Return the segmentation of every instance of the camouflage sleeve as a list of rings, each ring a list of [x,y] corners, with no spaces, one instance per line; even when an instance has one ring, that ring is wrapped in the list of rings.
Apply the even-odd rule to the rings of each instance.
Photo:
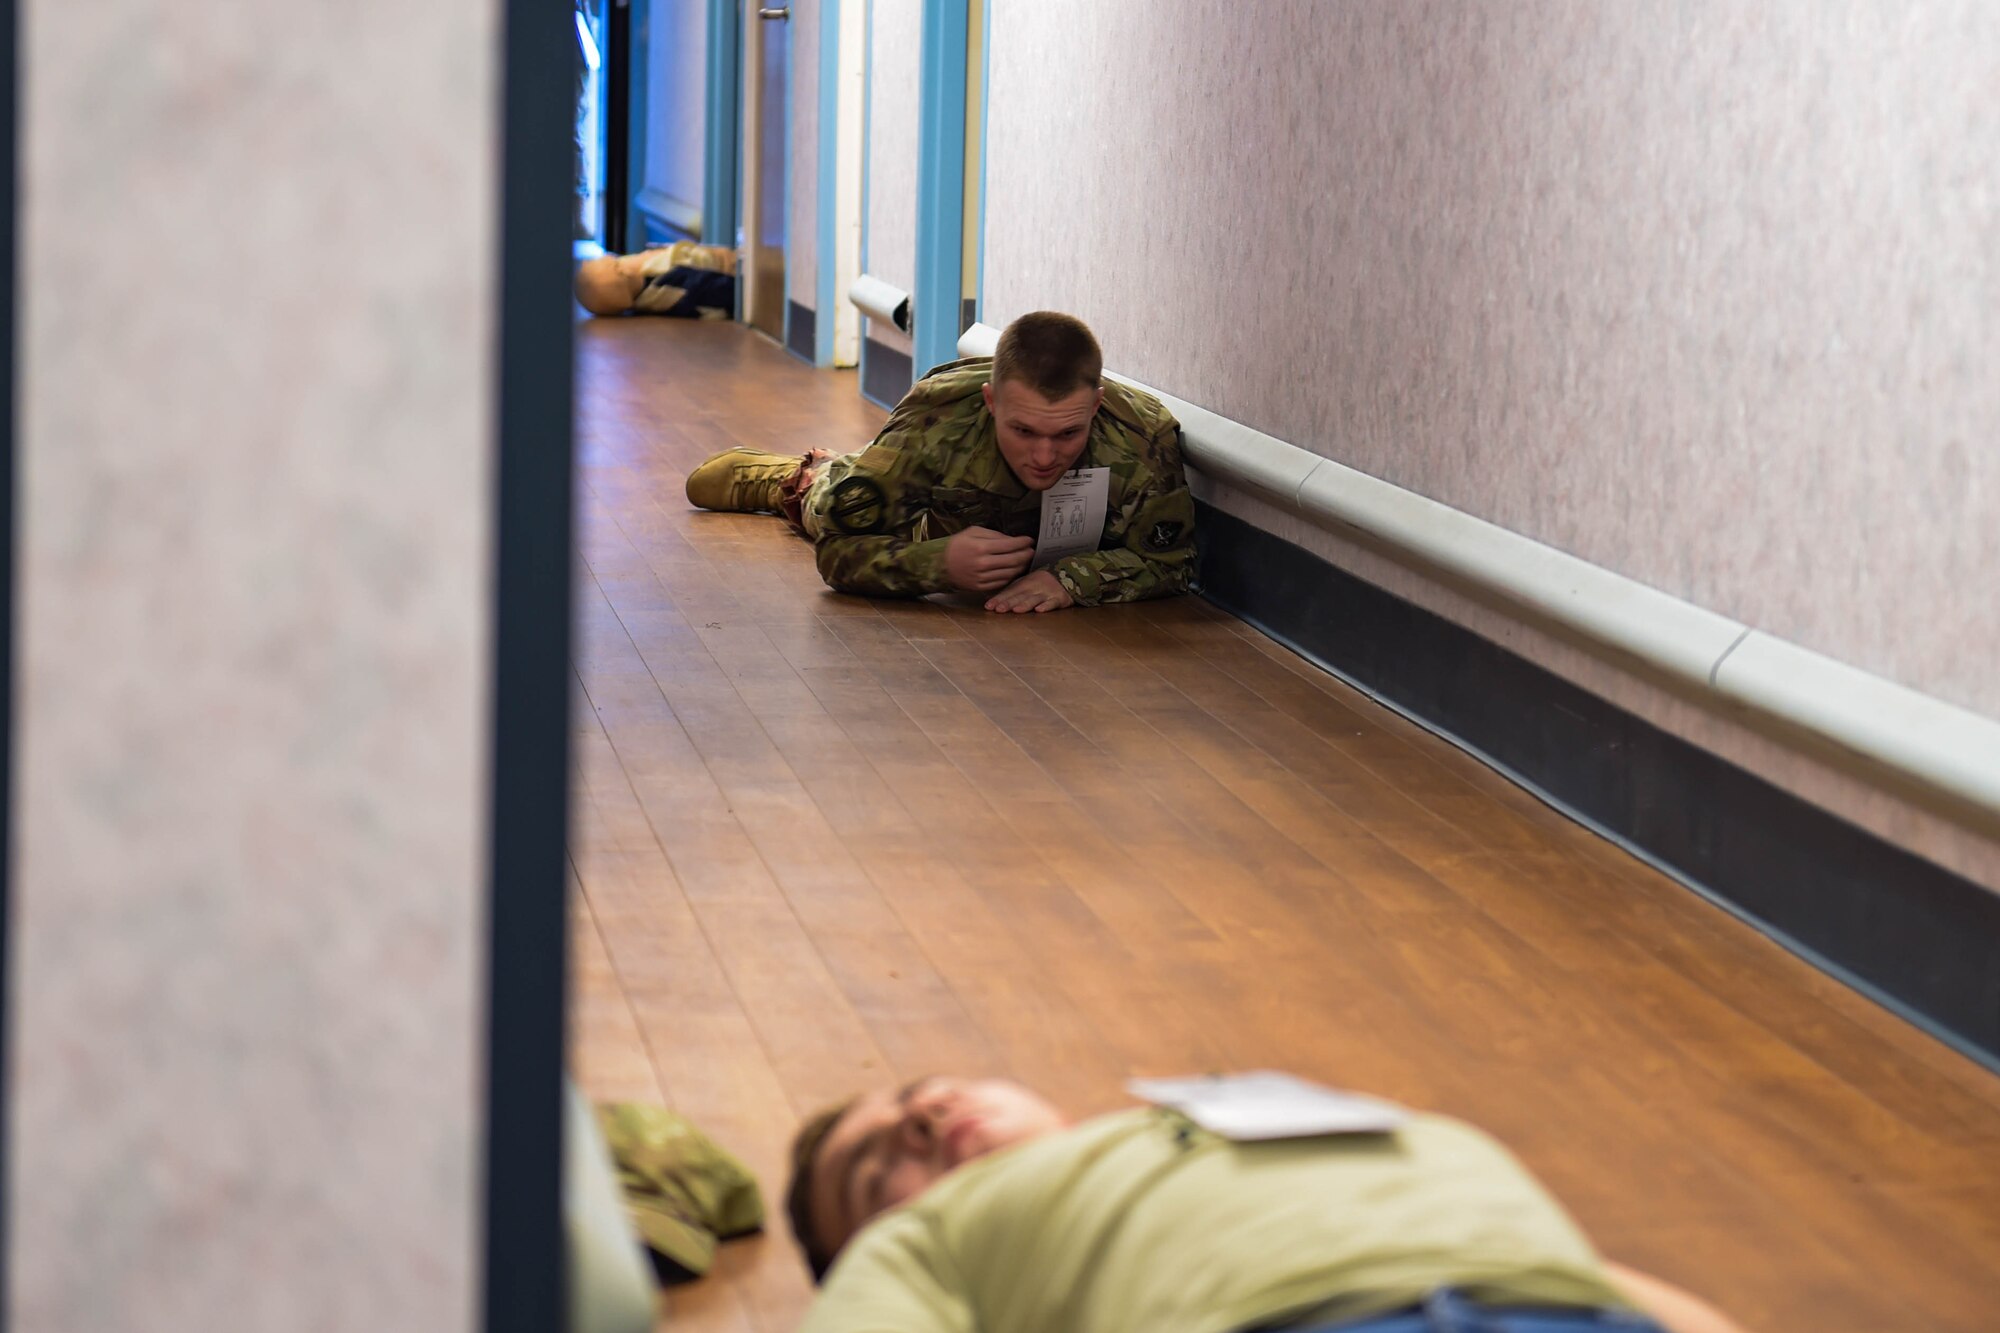
[[[1100,550],[1059,559],[1051,569],[1078,605],[1088,606],[1140,600],[1186,592],[1193,581],[1196,555],[1193,500],[1182,467],[1178,425],[1171,420],[1147,442],[1142,465],[1126,488],[1116,512],[1109,516]]]
[[[817,567],[826,584],[838,591],[873,596],[916,596],[950,590],[945,571],[945,538],[920,541],[909,540],[914,510],[930,492],[925,452],[893,430],[887,430],[840,475],[815,488],[809,501]]]

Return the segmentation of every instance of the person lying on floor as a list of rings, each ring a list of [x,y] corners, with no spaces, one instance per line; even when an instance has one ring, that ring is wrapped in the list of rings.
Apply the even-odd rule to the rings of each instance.
[[[846,593],[910,597],[950,591],[990,593],[985,609],[998,612],[1041,612],[1182,593],[1190,586],[1195,557],[1193,502],[1183,473],[1179,424],[1154,396],[1104,379],[1098,341],[1080,320],[1053,311],[1018,318],[1003,331],[993,358],[966,358],[937,368],[911,388],[867,450],[838,457],[816,450],[802,457],[739,448],[714,456],[687,477],[689,502],[709,510],[780,512],[815,545],[818,568],[827,585]],[[1034,567],[1044,499],[1069,474],[1060,511],[1075,549]],[[1101,491],[1081,490],[1093,477],[1103,482]]]
[[[732,315],[735,299],[736,252],[724,247],[682,241],[626,255],[606,255],[579,262],[573,279],[577,302],[594,315],[651,314],[690,318],[725,319]]]
[[[1010,1081],[932,1077],[899,1090],[876,1090],[811,1118],[796,1137],[786,1208],[819,1290],[803,1333],[1210,1333],[1284,1329],[1379,1333],[1643,1333],[1741,1333],[1723,1314],[1677,1288],[1601,1259],[1557,1202],[1495,1141],[1468,1125],[1435,1115],[1412,1115],[1390,1133],[1242,1143],[1220,1138],[1176,1112],[1148,1106],[1071,1125],[1039,1095]]]

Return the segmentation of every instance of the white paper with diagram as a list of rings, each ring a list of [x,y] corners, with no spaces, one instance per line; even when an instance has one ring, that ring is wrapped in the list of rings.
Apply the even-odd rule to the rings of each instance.
[[[1042,495],[1039,531],[1032,568],[1040,570],[1065,557],[1098,549],[1106,519],[1110,480],[1110,467],[1092,467],[1067,472]]]

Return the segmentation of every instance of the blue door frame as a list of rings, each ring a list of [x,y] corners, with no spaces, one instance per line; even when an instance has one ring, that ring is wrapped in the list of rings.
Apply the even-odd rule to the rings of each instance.
[[[737,0],[707,0],[707,51],[702,240],[710,244],[734,246],[739,217],[738,168],[740,149],[739,73],[741,64],[740,5]]]
[[[978,169],[981,181],[975,299],[983,305],[986,193],[984,185],[988,117],[982,104],[977,164],[965,161],[968,30],[968,0],[925,0],[922,16],[915,292],[913,296],[913,371],[918,374],[955,356],[962,311],[964,207],[967,169]],[[846,296],[838,289],[838,235],[840,26],[843,5],[863,5],[864,71],[872,65],[873,0],[820,0],[819,95],[816,156],[818,177],[817,239],[818,265],[815,361],[823,367],[833,364],[836,306]],[[864,72],[861,140],[860,271],[868,272],[869,235],[866,228],[871,180],[868,120],[872,113],[872,79]],[[996,0],[983,5],[982,61],[990,68],[992,12]],[[981,77],[982,103],[990,98],[990,78]],[[864,362],[868,354],[866,339],[859,350]]]
[[[834,365],[836,325],[841,294],[838,289],[839,89],[842,0],[819,0],[819,54],[816,163],[816,232],[817,270],[814,362],[822,368]]]
[[[968,36],[967,0],[924,0],[921,44],[915,281],[912,301],[913,374],[917,377],[956,357],[962,309],[962,294]]]

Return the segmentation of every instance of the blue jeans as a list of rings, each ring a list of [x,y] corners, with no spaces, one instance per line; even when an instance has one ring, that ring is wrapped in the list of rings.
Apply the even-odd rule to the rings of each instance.
[[[1365,1318],[1358,1321],[1298,1329],[1296,1333],[1665,1333],[1656,1322],[1641,1314],[1623,1311],[1520,1307],[1508,1308],[1483,1307],[1472,1304],[1456,1291],[1445,1289],[1431,1293],[1419,1308]]]

